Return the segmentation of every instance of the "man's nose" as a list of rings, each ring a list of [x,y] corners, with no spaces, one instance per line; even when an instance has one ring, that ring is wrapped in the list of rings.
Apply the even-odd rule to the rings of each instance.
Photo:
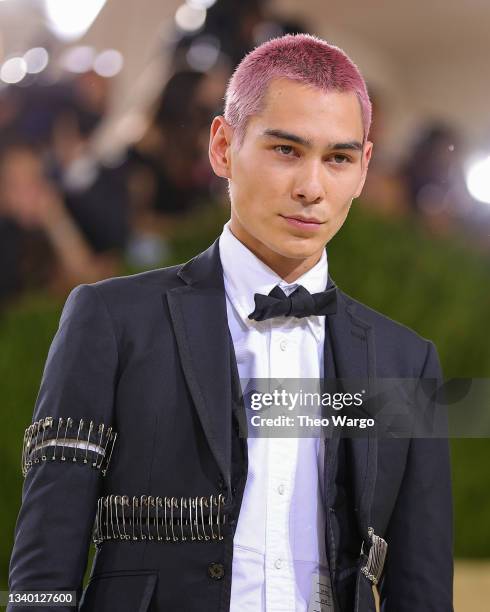
[[[321,176],[322,171],[321,164],[315,163],[310,163],[312,164],[305,165],[297,179],[293,191],[293,199],[304,204],[309,204],[318,203],[324,199],[324,187],[322,183]]]

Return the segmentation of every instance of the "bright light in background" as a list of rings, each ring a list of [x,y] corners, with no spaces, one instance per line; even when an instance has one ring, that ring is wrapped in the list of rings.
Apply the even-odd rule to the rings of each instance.
[[[469,166],[466,176],[466,181],[469,192],[476,199],[485,203],[490,204],[490,156],[488,156],[475,162]]]
[[[107,0],[44,0],[45,11],[50,29],[62,40],[76,40],[85,34],[94,22]]]
[[[195,70],[205,72],[211,69],[216,63],[218,59],[220,51],[220,44],[218,39],[213,36],[201,36],[194,41],[193,41],[187,53],[186,58],[190,67]]]
[[[102,52],[96,57],[93,66],[95,72],[101,76],[109,78],[114,76],[119,73],[123,66],[124,61],[122,55],[118,50],[110,49]]]
[[[60,61],[63,68],[71,72],[78,73],[82,73],[90,71],[93,67],[95,56],[95,51],[93,47],[87,46],[77,46],[67,50],[61,57]]]
[[[188,4],[182,4],[177,10],[175,16],[175,21],[178,27],[182,30],[188,32],[199,30],[204,25],[206,18],[206,9],[201,7],[192,6]]]
[[[20,82],[25,76],[27,72],[27,66],[25,60],[21,57],[12,57],[4,62],[0,70],[0,78],[4,83],[11,84],[15,84]]]
[[[186,0],[186,3],[190,6],[196,8],[202,8],[207,9],[214,5],[216,1],[217,0]]]
[[[48,53],[45,48],[40,47],[36,47],[29,50],[24,54],[23,58],[26,64],[26,69],[27,73],[32,74],[37,74],[43,71],[47,66],[49,61],[49,57]]]

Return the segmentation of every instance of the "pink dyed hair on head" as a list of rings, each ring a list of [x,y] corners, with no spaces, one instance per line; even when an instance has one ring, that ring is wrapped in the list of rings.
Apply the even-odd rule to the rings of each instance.
[[[224,116],[227,123],[234,128],[239,146],[243,141],[248,120],[251,116],[259,114],[263,108],[265,97],[270,83],[273,79],[285,78],[316,87],[324,91],[355,92],[359,99],[364,132],[364,141],[368,136],[371,123],[372,110],[366,84],[358,68],[343,50],[317,37],[307,34],[296,34],[274,38],[257,47],[245,56],[236,68],[230,80],[226,91]]]

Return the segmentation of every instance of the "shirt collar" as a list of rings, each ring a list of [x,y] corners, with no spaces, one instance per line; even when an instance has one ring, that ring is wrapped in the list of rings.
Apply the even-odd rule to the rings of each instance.
[[[219,250],[223,271],[226,294],[244,321],[252,324],[257,322],[248,319],[248,315],[255,309],[254,294],[259,293],[266,295],[277,285],[288,295],[299,285],[303,285],[311,294],[325,290],[328,279],[328,263],[326,250],[324,248],[320,260],[310,269],[292,283],[288,283],[264,263],[239,240],[235,237],[230,228],[230,220],[224,226],[219,239]],[[308,319],[315,319],[318,317],[308,317]]]

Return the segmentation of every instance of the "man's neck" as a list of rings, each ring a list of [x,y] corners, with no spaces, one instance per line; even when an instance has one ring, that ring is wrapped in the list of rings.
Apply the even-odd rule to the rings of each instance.
[[[230,230],[236,238],[260,260],[271,269],[287,283],[293,283],[300,277],[314,267],[320,260],[322,256],[322,251],[304,259],[297,259],[287,258],[277,253],[272,252],[264,245],[257,241],[248,241],[250,244],[244,241],[241,236],[236,236],[236,232],[230,225]]]

